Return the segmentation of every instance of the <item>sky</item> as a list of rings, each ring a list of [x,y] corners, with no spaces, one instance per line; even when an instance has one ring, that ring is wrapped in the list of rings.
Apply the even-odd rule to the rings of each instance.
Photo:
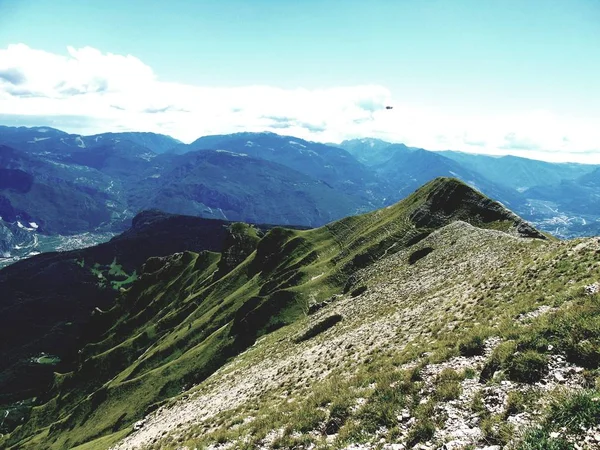
[[[0,0],[0,124],[26,126],[45,125],[80,134],[135,130],[165,133],[188,143],[203,135],[250,131],[268,131],[324,142],[339,142],[344,139],[372,137],[433,150],[451,149],[477,153],[510,154],[543,160],[600,163],[600,0],[402,0],[284,0],[169,0],[85,0]]]

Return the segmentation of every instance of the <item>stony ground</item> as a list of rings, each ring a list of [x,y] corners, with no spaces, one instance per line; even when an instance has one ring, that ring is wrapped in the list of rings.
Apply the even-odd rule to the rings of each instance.
[[[440,338],[465,327],[498,327],[506,319],[525,325],[557,308],[549,298],[540,298],[512,309],[502,306],[511,305],[515,276],[539,265],[537,258],[549,252],[575,257],[580,253],[600,250],[599,241],[590,239],[569,243],[522,239],[499,232],[475,228],[464,222],[456,222],[434,233],[418,244],[419,249],[429,247],[434,250],[413,264],[407,263],[413,249],[389,255],[356,275],[353,287],[366,286],[366,291],[356,296],[349,294],[337,297],[303,322],[277,331],[262,339],[207,380],[138,422],[130,435],[113,448],[117,450],[144,448],[193,448],[191,442],[218,429],[223,422],[220,418],[223,414],[239,414],[241,426],[256,419],[248,405],[281,404],[298,402],[310,393],[314,385],[325,380],[335,371],[352,374],[381,354],[412,354],[416,357],[399,368],[412,369],[436,352],[436,343]],[[421,368],[421,402],[425,403],[435,395],[437,377],[446,369],[467,375],[460,382],[460,395],[455,399],[436,403],[434,415],[445,419],[432,438],[415,446],[421,449],[475,449],[498,450],[502,446],[486,443],[482,429],[482,413],[473,410],[474,399],[480,399],[488,414],[497,415],[505,413],[510,392],[519,391],[535,398],[541,411],[546,393],[561,389],[580,389],[584,384],[581,368],[566,362],[563,354],[551,354],[548,373],[536,384],[523,384],[501,379],[488,383],[479,383],[479,376],[486,360],[502,340],[493,335],[485,341],[485,350],[482,355],[456,356],[435,363],[429,362]],[[403,449],[416,419],[406,407],[397,414],[397,431],[392,439],[386,429],[377,430],[366,442],[340,445],[333,434],[320,438],[320,446],[353,449]],[[534,410],[505,415],[504,421],[515,426],[513,442],[538,420]],[[338,324],[315,337],[299,343],[294,339],[313,325],[334,314],[340,314],[343,319]],[[578,444],[582,448],[600,448],[600,432],[591,428]],[[261,442],[261,448],[272,448],[283,433],[283,428],[274,428]],[[241,439],[210,444],[213,450],[239,447]],[[527,281],[533,288],[540,280],[533,276]],[[357,408],[361,402],[360,394],[357,399]]]

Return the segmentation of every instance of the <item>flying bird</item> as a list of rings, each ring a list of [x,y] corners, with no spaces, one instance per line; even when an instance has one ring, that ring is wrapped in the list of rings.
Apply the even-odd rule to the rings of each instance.
[[[386,106],[386,110],[390,110],[393,109],[393,106]]]

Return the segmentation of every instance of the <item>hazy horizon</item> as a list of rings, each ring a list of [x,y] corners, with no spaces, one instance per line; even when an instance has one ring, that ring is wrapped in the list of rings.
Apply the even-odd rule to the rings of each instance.
[[[345,139],[370,137],[421,148],[498,155],[510,154],[538,160],[600,163],[600,26],[600,3],[590,0],[563,2],[537,0],[484,3],[472,0],[413,2],[306,1],[299,4],[263,0],[250,3],[234,0],[219,3],[177,0],[167,3],[136,0],[124,3],[111,0],[101,3],[38,0],[30,2],[0,0],[0,122],[7,125],[50,126],[72,133],[88,135],[111,131],[147,131],[163,133],[189,143],[200,136],[245,131],[269,131],[319,142],[340,142]]]

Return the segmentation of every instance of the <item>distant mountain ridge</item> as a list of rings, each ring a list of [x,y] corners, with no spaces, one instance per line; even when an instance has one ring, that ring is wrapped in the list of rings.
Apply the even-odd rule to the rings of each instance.
[[[0,142],[10,146],[14,146],[20,149],[36,153],[44,152],[59,153],[81,149],[91,148],[126,141],[142,146],[157,154],[167,152],[182,142],[167,135],[147,132],[112,132],[86,136],[68,133],[49,127],[9,127],[0,125]]]
[[[0,216],[5,225],[36,223],[38,227],[33,233],[42,241],[51,236],[92,233],[91,242],[98,242],[108,233],[117,233],[125,229],[138,211],[156,207],[168,212],[220,219],[318,226],[342,217],[376,209],[397,202],[422,184],[438,176],[454,176],[502,202],[542,229],[563,237],[594,234],[600,230],[600,216],[595,211],[600,185],[597,167],[577,164],[556,164],[513,157],[494,157],[456,152],[434,152],[375,139],[344,140],[339,146],[322,144],[272,133],[242,133],[201,137],[189,145],[160,134],[127,132],[80,136],[47,127],[0,127]],[[36,244],[27,253],[13,245],[11,254],[19,257],[47,249]],[[5,238],[4,248],[10,247]]]
[[[382,193],[381,182],[377,178],[375,174],[354,158],[344,149],[314,142],[310,142],[296,137],[279,135],[272,133],[237,133],[230,135],[207,136],[200,138],[188,145],[185,150],[178,146],[178,151],[189,151],[217,149],[227,150],[245,154],[252,157],[278,163],[321,181],[342,192],[358,197],[371,204],[373,208],[382,205],[381,200]]]
[[[335,175],[343,168],[340,162],[335,163],[336,169],[327,169],[321,159],[310,167],[317,168],[323,166],[323,177],[310,176],[308,166],[314,154],[301,155],[287,165],[263,158],[240,157],[238,152],[220,149],[191,152],[181,155],[168,151],[170,146],[184,145],[168,137],[146,133],[110,133],[92,136],[69,135],[49,128],[4,128],[0,129],[0,142],[7,142],[14,147],[4,146],[0,155],[0,169],[4,175],[0,187],[0,214],[7,222],[36,222],[39,226],[38,233],[54,235],[59,234],[117,232],[123,230],[136,212],[153,207],[176,213],[223,219],[317,226],[346,215],[369,210],[382,204],[376,196],[364,194],[364,183],[357,178],[365,176],[359,163],[349,159],[350,166],[359,166],[348,179]],[[321,146],[320,153],[332,152],[346,154],[343,150]]]
[[[398,170],[408,178],[422,176],[428,172],[438,175],[452,174],[506,204],[539,227],[560,237],[589,236],[600,232],[600,216],[594,211],[595,200],[593,196],[600,193],[593,185],[596,180],[600,180],[599,166],[573,163],[552,163],[514,156],[494,156],[448,151],[438,151],[434,152],[373,139],[356,139],[342,142],[341,146],[345,148],[365,164],[383,170],[388,177]],[[572,202],[572,196],[580,200]],[[421,157],[415,156],[420,153]]]

